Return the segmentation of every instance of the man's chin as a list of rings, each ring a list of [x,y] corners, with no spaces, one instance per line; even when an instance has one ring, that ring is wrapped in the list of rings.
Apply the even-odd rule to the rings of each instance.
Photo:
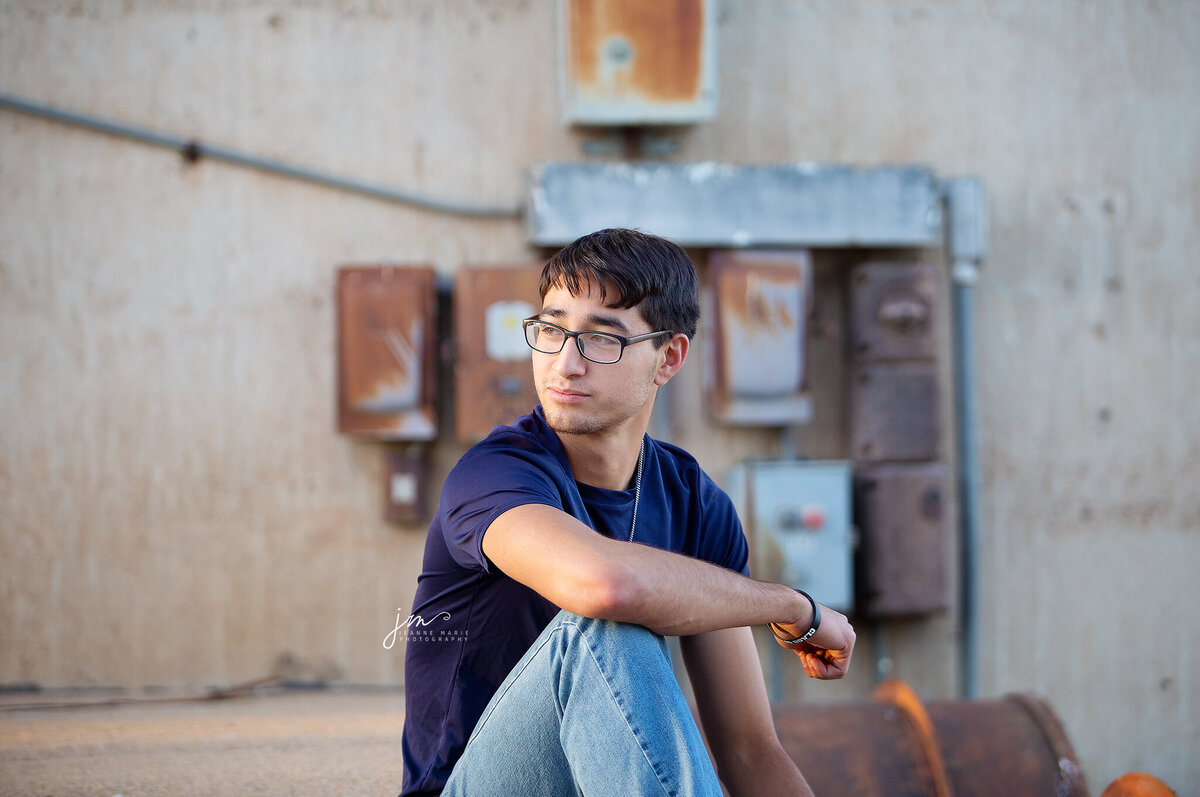
[[[542,406],[548,426],[559,435],[582,435],[593,434],[603,430],[604,426],[599,420],[589,416],[578,415]]]

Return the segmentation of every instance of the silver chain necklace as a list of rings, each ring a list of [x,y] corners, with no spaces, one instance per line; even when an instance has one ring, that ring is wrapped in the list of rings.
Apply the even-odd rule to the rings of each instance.
[[[635,483],[635,499],[633,511],[633,516],[628,541],[633,542],[636,526],[638,507],[640,500],[640,495],[643,465],[645,450],[645,440],[643,436],[636,470]]]

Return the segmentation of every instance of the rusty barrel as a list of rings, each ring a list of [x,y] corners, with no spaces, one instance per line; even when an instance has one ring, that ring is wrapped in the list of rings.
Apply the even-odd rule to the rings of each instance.
[[[1009,695],[1002,699],[934,702],[925,707],[910,688],[898,680],[882,682],[870,701],[824,705],[786,704],[775,706],[775,722],[781,742],[818,795],[857,795],[861,797],[1046,797],[1087,797],[1088,792],[1078,760],[1061,724],[1045,701],[1031,695]]]

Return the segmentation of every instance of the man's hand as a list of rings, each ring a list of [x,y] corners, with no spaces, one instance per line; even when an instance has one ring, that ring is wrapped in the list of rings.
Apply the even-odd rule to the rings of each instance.
[[[849,667],[856,636],[852,626],[843,614],[821,605],[821,623],[815,635],[804,642],[788,643],[776,637],[777,642],[783,647],[793,650],[799,658],[808,677],[824,680],[840,679],[845,675]],[[775,624],[784,632],[797,638],[808,630],[807,626],[802,627],[794,623],[780,622]]]

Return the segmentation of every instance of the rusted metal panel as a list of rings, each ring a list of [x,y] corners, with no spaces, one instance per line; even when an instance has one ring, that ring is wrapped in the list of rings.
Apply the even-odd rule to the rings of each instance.
[[[565,115],[570,122],[599,125],[678,124],[712,118],[716,105],[715,28],[712,0],[561,0],[560,11],[562,46],[561,80]]]
[[[854,478],[855,520],[861,535],[857,558],[858,609],[864,616],[875,618],[910,616],[945,610],[948,606],[947,520],[948,486],[947,468],[939,463],[876,465],[859,471]]]
[[[532,264],[509,266],[465,266],[457,272],[455,282],[455,341],[456,429],[458,438],[464,442],[473,442],[483,438],[496,424],[504,424],[531,410],[537,401],[532,376],[530,353],[523,336],[521,321],[537,312],[540,305],[538,290],[540,266]]]
[[[932,360],[936,358],[935,320],[937,297],[936,287],[937,269],[927,264],[866,263],[854,268],[850,277],[852,311],[851,316],[853,357],[859,361],[908,360]]]
[[[854,795],[858,797],[932,797],[936,794],[934,777],[924,757],[922,748],[905,715],[894,706],[877,700],[825,704],[786,704],[775,707],[774,717],[777,734],[785,750],[796,763],[816,795]]]
[[[389,522],[418,523],[426,518],[427,466],[422,446],[413,445],[406,450],[389,451],[386,456],[384,495],[384,516]]]
[[[866,463],[888,461],[930,461],[939,459],[940,437],[939,396],[936,368],[933,363],[872,363],[857,366],[851,379],[851,439],[853,459]]]
[[[719,251],[712,253],[708,264],[709,314],[708,331],[710,335],[707,375],[710,410],[715,419],[725,423],[744,425],[786,425],[807,421],[812,411],[805,389],[805,352],[806,328],[812,300],[811,258],[806,250],[787,251]]]
[[[436,436],[436,295],[434,270],[427,266],[347,266],[338,270],[338,429],[342,433],[392,440],[430,440]]]
[[[1085,797],[1089,794],[1084,774],[1066,731],[1050,706],[1038,696],[1027,694],[1013,694],[997,700],[929,702],[928,711],[940,744],[953,794],[1005,797],[1041,797],[1045,795]]]
[[[1018,694],[995,700],[931,702],[925,706],[904,683],[889,679],[876,688],[872,700],[823,704],[783,704],[773,707],[776,730],[786,753],[794,760],[815,793],[867,797],[1042,797],[1049,795],[1084,797],[1088,794],[1085,777],[1063,727],[1049,706],[1037,696]]]

